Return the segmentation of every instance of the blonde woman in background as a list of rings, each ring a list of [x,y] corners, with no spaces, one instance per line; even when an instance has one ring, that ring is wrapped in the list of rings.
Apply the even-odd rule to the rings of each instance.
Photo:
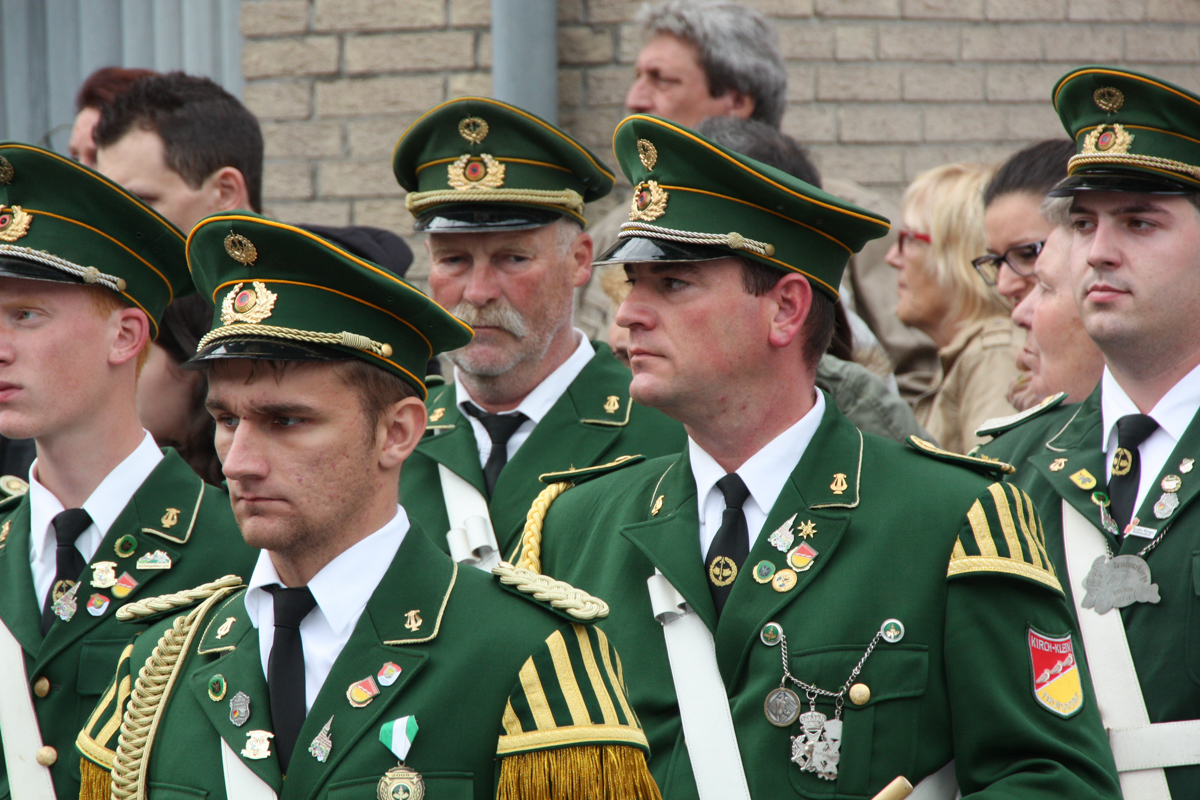
[[[940,368],[929,391],[915,403],[916,418],[945,449],[964,454],[981,441],[974,432],[986,420],[1015,412],[1006,397],[1009,384],[1017,376],[1016,358],[1022,339],[1009,318],[1009,302],[979,280],[970,260],[986,249],[982,192],[994,170],[978,164],[954,163],[923,172],[909,185],[902,199],[902,222],[896,243],[890,248],[886,261],[900,272],[897,315],[901,321],[924,332],[937,344]]]

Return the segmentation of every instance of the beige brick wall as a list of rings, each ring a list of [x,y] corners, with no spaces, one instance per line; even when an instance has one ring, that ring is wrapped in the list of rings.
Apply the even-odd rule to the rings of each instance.
[[[917,173],[951,159],[1001,160],[1027,141],[1063,134],[1047,98],[1055,80],[1073,66],[1097,62],[1132,66],[1200,91],[1200,0],[745,0],[774,19],[789,72],[789,106],[783,129],[810,147],[823,174],[857,180],[895,198]],[[244,0],[242,18],[247,104],[262,120],[266,145],[265,203],[283,221],[375,225],[411,235],[411,221],[391,172],[389,155],[400,133],[423,111],[447,98],[491,92],[490,0]],[[559,0],[559,123],[611,162],[611,132],[624,113],[623,102],[641,40],[632,20],[640,0]],[[425,272],[422,246],[413,241],[418,258],[411,275],[420,284]]]

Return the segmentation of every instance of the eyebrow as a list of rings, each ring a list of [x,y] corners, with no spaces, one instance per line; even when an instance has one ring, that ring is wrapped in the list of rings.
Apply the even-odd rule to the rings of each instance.
[[[1156,213],[1167,214],[1171,213],[1168,209],[1158,204],[1150,202],[1143,202],[1123,206],[1104,212],[1109,215],[1116,216],[1134,214]],[[1070,214],[1097,214],[1098,212],[1076,202],[1069,209]]]
[[[302,403],[267,403],[265,404],[252,404],[250,409],[252,413],[261,416],[315,416],[318,410],[313,407]],[[210,397],[206,401],[206,408],[211,411],[220,411],[232,413],[225,403],[219,398]]]

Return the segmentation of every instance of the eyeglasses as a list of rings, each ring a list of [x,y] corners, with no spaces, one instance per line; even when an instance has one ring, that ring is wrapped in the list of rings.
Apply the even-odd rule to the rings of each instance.
[[[1037,259],[1044,246],[1045,242],[1041,241],[1016,246],[1006,251],[1003,255],[987,254],[972,260],[972,264],[987,284],[992,286],[996,285],[1001,267],[1006,264],[1017,274],[1026,277],[1031,276]]]
[[[931,243],[931,235],[922,233],[901,228],[898,232],[897,248],[900,253],[904,252],[906,240],[911,239],[924,242],[927,244]]]

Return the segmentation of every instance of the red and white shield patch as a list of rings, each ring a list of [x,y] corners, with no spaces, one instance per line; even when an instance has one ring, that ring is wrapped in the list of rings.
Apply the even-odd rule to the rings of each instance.
[[[1045,635],[1028,628],[1028,642],[1031,659],[1034,694],[1038,702],[1050,711],[1064,717],[1070,717],[1083,706],[1082,685],[1070,635],[1059,637]]]

